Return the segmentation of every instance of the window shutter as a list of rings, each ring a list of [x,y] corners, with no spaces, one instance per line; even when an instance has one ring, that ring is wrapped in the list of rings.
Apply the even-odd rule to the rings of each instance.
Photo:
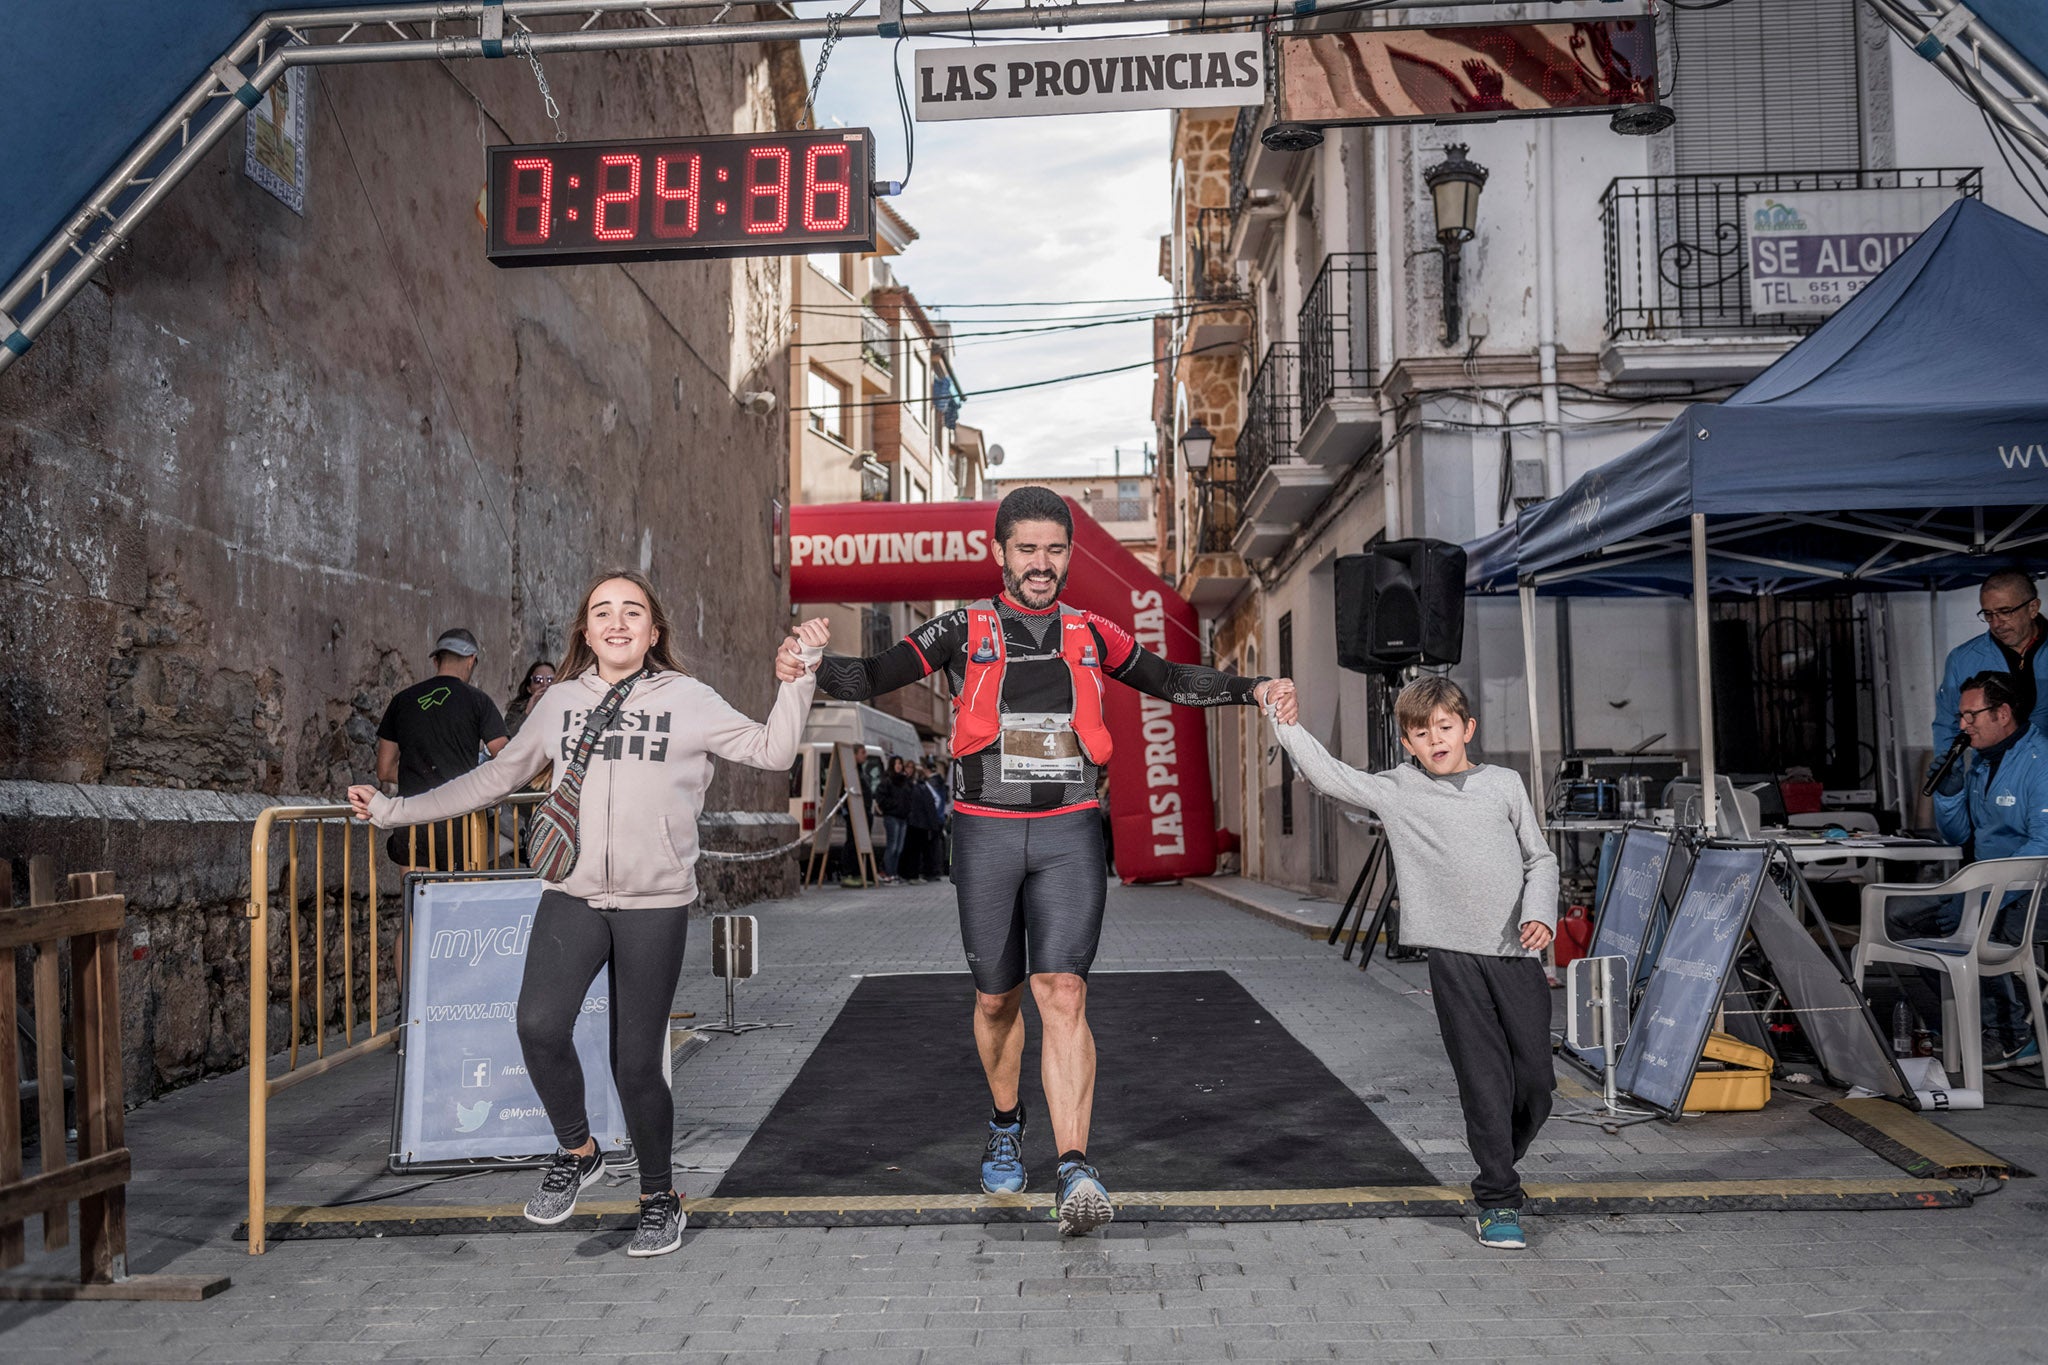
[[[1672,101],[1677,112],[1675,168],[1680,174],[1857,169],[1863,164],[1855,0],[1736,0],[1713,10],[1672,10],[1678,58]]]

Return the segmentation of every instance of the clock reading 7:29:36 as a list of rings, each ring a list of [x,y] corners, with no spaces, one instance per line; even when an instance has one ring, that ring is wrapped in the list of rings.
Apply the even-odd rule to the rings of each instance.
[[[488,258],[499,267],[789,254],[873,248],[871,137],[865,128],[641,141],[616,141],[500,146],[489,149]]]

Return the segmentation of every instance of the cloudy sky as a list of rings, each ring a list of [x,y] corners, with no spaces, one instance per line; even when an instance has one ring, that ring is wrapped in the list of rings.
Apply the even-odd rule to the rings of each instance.
[[[962,416],[1006,449],[1002,476],[1108,472],[1114,447],[1126,449],[1125,469],[1135,468],[1134,453],[1151,438],[1149,368],[1003,395],[976,391],[1150,361],[1150,314],[1169,292],[1157,274],[1158,242],[1169,218],[1168,115],[1150,112],[919,123],[910,185],[892,203],[921,236],[893,265],[900,279],[956,328],[958,369],[970,397]],[[848,38],[834,51],[817,100],[820,123],[870,127],[876,133],[878,179],[902,178],[906,149],[889,56],[895,46],[872,38]],[[1132,317],[1130,322],[1031,336],[970,335],[1091,317]],[[900,47],[906,89],[914,74],[912,51],[919,46],[958,45],[938,38],[912,38]],[[819,44],[806,42],[806,68],[814,70]],[[1055,302],[1129,299],[1054,308]]]

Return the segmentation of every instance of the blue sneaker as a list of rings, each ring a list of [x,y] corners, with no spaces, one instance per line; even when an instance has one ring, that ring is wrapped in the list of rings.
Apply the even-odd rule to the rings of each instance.
[[[1481,1210],[1477,1225],[1478,1238],[1482,1245],[1498,1249],[1523,1249],[1526,1244],[1519,1217],[1519,1211],[1511,1209]]]
[[[1021,1120],[1013,1124],[1000,1124],[992,1120],[980,1167],[981,1185],[984,1192],[992,1194],[1021,1194],[1027,1189],[1028,1177],[1021,1154],[1021,1141],[1024,1126]]]
[[[1056,1213],[1061,1233],[1066,1236],[1081,1236],[1112,1221],[1114,1210],[1098,1172],[1092,1166],[1079,1162],[1062,1162],[1058,1169],[1058,1191]]]
[[[1987,1049],[1982,1068],[1988,1071],[2017,1067],[2036,1066],[2042,1061],[2038,1037],[2029,1038],[2023,1045],[2011,1048],[2000,1046],[1995,1053]]]

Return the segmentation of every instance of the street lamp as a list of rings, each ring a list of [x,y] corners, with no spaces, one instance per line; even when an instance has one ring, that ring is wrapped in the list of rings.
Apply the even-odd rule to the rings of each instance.
[[[1181,434],[1180,443],[1187,469],[1198,483],[1206,480],[1206,472],[1213,452],[1215,437],[1198,418]]]
[[[1488,177],[1488,170],[1467,158],[1468,146],[1454,143],[1446,148],[1444,159],[1424,171],[1424,179],[1432,194],[1440,253],[1443,260],[1443,318],[1446,344],[1456,344],[1460,334],[1461,247],[1474,238],[1479,197]]]

